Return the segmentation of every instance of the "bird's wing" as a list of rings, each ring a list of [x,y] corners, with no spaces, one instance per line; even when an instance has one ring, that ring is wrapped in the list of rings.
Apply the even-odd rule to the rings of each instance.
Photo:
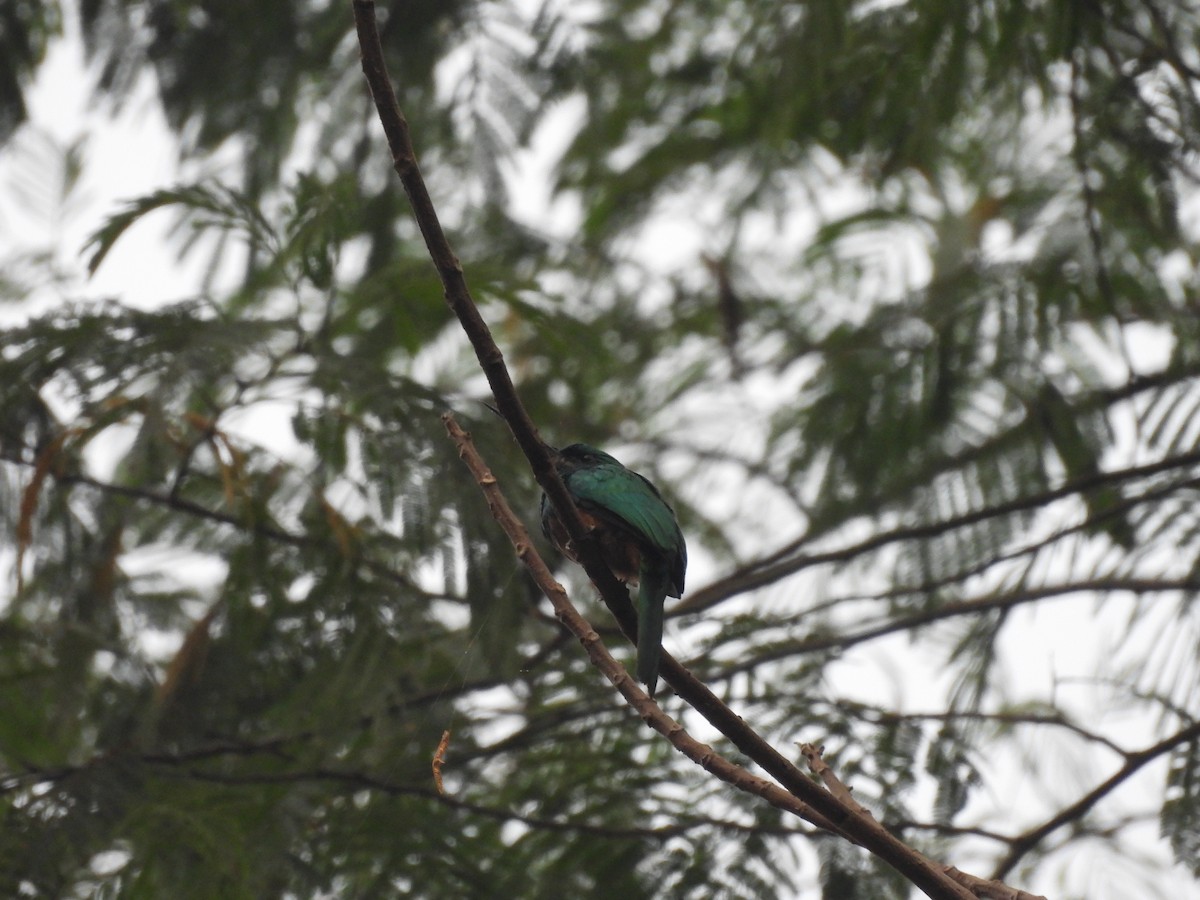
[[[610,466],[606,465],[577,470],[568,475],[568,487],[581,506],[607,520],[617,519],[615,524],[632,532],[634,537],[670,558],[679,554],[683,545],[683,540],[673,512],[656,490],[646,479],[619,465]]]

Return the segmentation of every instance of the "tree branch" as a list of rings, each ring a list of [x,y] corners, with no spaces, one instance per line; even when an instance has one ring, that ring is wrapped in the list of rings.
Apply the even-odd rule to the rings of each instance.
[[[807,535],[788,543],[767,556],[697,590],[670,611],[671,615],[705,610],[736,595],[767,585],[807,568],[831,564],[844,564],[858,557],[895,543],[936,538],[951,531],[972,526],[995,518],[1036,509],[1057,500],[1116,484],[1148,477],[1167,471],[1200,465],[1200,449],[1153,462],[1076,479],[1044,492],[1020,497],[938,521],[902,526],[882,532],[841,548],[806,554],[797,552],[812,538]]]
[[[1023,725],[1060,727],[1086,741],[1104,746],[1124,759],[1131,754],[1114,741],[1100,734],[1089,730],[1072,721],[1063,713],[1056,710],[1052,713],[1012,711],[985,712],[970,710],[954,710],[943,712],[918,712],[901,713],[846,698],[838,698],[830,702],[843,710],[856,713],[862,720],[876,723],[921,722],[953,722],[972,721],[1004,726]]]
[[[1048,900],[1043,896],[1030,894],[1010,887],[997,880],[986,880],[965,873],[952,866],[942,866],[941,870],[948,876],[971,891],[973,896],[987,900]],[[870,816],[870,812],[855,800],[850,789],[838,777],[834,771],[822,758],[823,749],[810,743],[801,743],[799,747],[810,768],[821,780],[832,794],[859,811],[860,815]]]
[[[233,785],[254,784],[292,784],[313,781],[335,782],[397,796],[420,798],[454,809],[502,822],[518,822],[534,830],[581,833],[593,837],[612,839],[651,839],[663,841],[701,827],[713,827],[736,832],[773,833],[783,835],[800,835],[808,832],[798,829],[765,829],[724,820],[705,818],[692,818],[677,824],[651,828],[617,827],[524,815],[508,809],[490,806],[439,793],[434,789],[398,783],[366,772],[318,766],[309,769],[272,773],[257,772],[237,773],[190,768],[162,774],[219,784]]]
[[[1082,592],[1104,593],[1123,592],[1138,594],[1172,591],[1194,591],[1198,587],[1194,577],[1173,580],[1101,578],[1040,587],[962,600],[869,626],[847,634],[824,634],[775,646],[769,650],[722,669],[719,677],[726,679],[740,673],[750,671],[763,664],[797,655],[831,650],[844,651],[856,645],[890,635],[905,632],[946,619],[995,611],[1005,611],[1030,602]]]
[[[407,121],[399,107],[385,67],[373,0],[352,0],[363,68],[393,158],[393,165],[403,185],[431,257],[441,277],[447,301],[471,343],[501,413],[530,464],[533,475],[559,513],[584,568],[627,636],[636,639],[636,622],[626,590],[609,571],[553,465],[548,450],[519,399],[501,353],[470,296],[461,267],[444,234],[420,172]],[[664,680],[747,755],[780,781],[787,791],[736,768],[722,774],[770,801],[851,838],[885,861],[933,898],[965,898],[973,895],[870,818],[860,816],[809,780],[671,656],[664,652],[661,667]],[[580,617],[573,627],[590,657],[648,723],[684,744],[702,766],[714,772],[727,762],[683,733],[604,650],[595,631]],[[573,621],[571,606],[521,530],[509,535],[526,565],[540,564],[551,601],[563,600],[564,606],[556,611],[563,622]],[[499,493],[487,468],[476,476],[486,493]],[[496,500],[492,513],[502,508]]]
[[[329,543],[308,534],[292,532],[280,526],[211,508],[182,496],[173,487],[169,494],[138,486],[110,483],[79,472],[53,473],[54,480],[61,484],[83,486],[111,495],[142,501],[173,510],[195,518],[227,526],[262,537],[277,543],[298,548],[328,547]],[[426,599],[461,601],[463,599],[449,594],[426,591],[405,575],[381,562],[360,555],[358,560],[365,569]],[[34,467],[36,462],[8,454],[0,456],[0,461],[30,468]]]
[[[518,555],[551,602],[560,621],[577,637],[591,660],[654,730],[666,737],[681,753],[729,784],[759,796],[771,804],[863,846],[888,862],[931,897],[972,897],[950,873],[952,867],[940,867],[894,837],[857,803],[850,804],[831,792],[823,792],[805,779],[803,791],[790,793],[747,772],[688,735],[681,725],[665,714],[608,652],[595,630],[577,612],[536,551],[524,527],[508,505],[496,482],[466,434],[448,413],[442,418],[461,455],[485,494],[491,512],[511,540]],[[757,734],[752,733],[759,748],[775,753]],[[815,801],[811,806],[806,802],[811,796]]]
[[[1181,745],[1200,738],[1200,721],[1196,721],[1186,728],[1143,750],[1126,754],[1126,763],[1109,778],[1083,797],[1040,825],[1015,838],[1009,852],[995,869],[994,878],[1004,879],[1024,856],[1053,831],[1082,817],[1102,799],[1112,792],[1146,764]]]
[[[682,726],[670,717],[647,695],[619,662],[611,655],[594,629],[575,608],[536,550],[524,526],[512,510],[499,488],[497,481],[475,449],[468,435],[448,412],[442,419],[462,458],[483,492],[492,515],[513,544],[518,556],[551,603],[559,620],[580,642],[593,665],[603,673],[651,728],[666,737],[677,750],[717,777],[736,787],[759,796],[778,808],[825,828],[830,828],[829,823],[800,800],[773,783],[753,775],[724,758],[711,747],[692,738]]]

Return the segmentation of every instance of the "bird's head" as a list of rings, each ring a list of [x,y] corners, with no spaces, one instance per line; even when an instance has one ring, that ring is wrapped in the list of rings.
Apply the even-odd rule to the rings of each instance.
[[[574,443],[554,452],[555,463],[560,472],[567,472],[585,468],[609,465],[621,466],[620,462],[610,455],[594,447],[581,443]]]

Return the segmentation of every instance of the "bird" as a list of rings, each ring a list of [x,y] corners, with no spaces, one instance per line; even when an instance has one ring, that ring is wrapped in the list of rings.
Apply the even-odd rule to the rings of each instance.
[[[599,449],[577,442],[558,450],[550,448],[556,469],[611,571],[621,582],[638,588],[637,605],[638,629],[636,675],[646,685],[649,696],[654,697],[658,682],[665,598],[683,596],[688,551],[674,511],[651,482]],[[541,525],[546,538],[565,556],[578,564],[579,558],[565,526],[549,498],[543,493],[541,500]]]

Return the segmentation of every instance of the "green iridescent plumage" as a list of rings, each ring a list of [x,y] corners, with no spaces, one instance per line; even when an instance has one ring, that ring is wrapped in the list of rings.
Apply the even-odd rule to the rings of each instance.
[[[604,452],[583,444],[573,444],[556,453],[555,466],[614,574],[624,582],[638,585],[638,645],[637,674],[652,697],[656,689],[663,627],[663,609],[666,596],[682,596],[687,559],[686,546],[673,511],[649,481]],[[566,556],[578,561],[568,536],[547,498],[543,494],[541,507],[543,532]]]

